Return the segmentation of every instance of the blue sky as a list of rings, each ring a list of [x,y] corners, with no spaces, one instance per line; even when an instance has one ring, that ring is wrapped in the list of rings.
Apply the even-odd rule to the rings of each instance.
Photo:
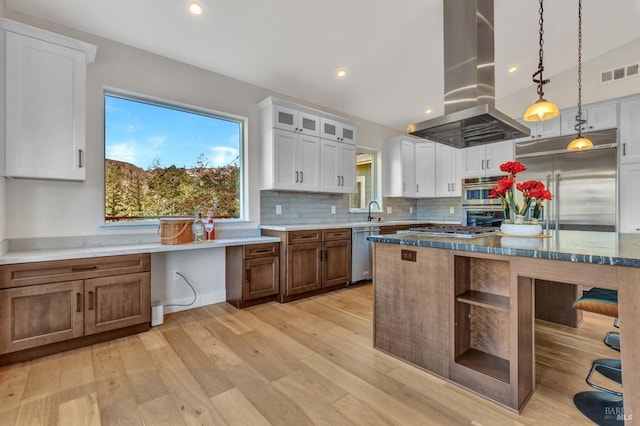
[[[228,165],[238,156],[239,146],[240,124],[236,122],[221,120],[193,113],[138,102],[111,96],[105,96],[105,156],[109,159],[128,162],[147,170],[152,164],[155,157],[159,158],[162,166],[193,167],[199,154],[203,152],[208,159],[210,168]]]

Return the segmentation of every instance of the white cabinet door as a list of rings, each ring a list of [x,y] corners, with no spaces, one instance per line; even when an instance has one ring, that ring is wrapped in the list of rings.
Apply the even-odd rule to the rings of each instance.
[[[636,213],[640,211],[640,197],[638,197],[638,187],[640,187],[640,163],[634,164],[623,164],[620,168],[620,178],[619,182],[620,190],[620,227],[619,232],[626,233],[640,233],[640,216]]]
[[[508,161],[513,161],[514,157],[514,145],[513,141],[505,141],[501,142],[493,143],[485,145],[486,155],[485,160],[485,175],[499,175],[505,173],[500,171],[500,165]]]
[[[435,142],[417,142],[415,145],[415,154],[414,161],[415,161],[416,189],[415,187],[416,197],[422,198],[427,197],[433,197],[435,194]]]
[[[463,164],[464,150],[460,149],[456,149],[442,144],[436,144],[435,149],[435,197],[449,197],[461,195],[461,181],[463,170]]]
[[[307,191],[316,191],[320,189],[320,138],[301,134],[296,147],[296,160],[300,174],[300,178],[296,189]]]
[[[356,193],[356,150],[354,145],[341,143],[341,159],[342,163],[341,188],[341,192],[346,193]]]
[[[485,148],[484,144],[479,146],[471,147],[464,149],[464,162],[463,160],[464,168],[464,176],[480,176],[485,174]]]
[[[299,173],[296,162],[296,148],[299,136],[295,133],[278,129],[274,129],[274,189],[285,189],[294,190],[300,179]]]
[[[334,192],[340,192],[341,180],[341,172],[337,169],[341,168],[341,163],[339,166],[339,159],[340,143],[324,139],[321,139],[321,191]]]
[[[355,145],[355,127],[328,118],[322,117],[321,119],[320,134],[321,138]]]
[[[85,181],[85,92],[86,54],[81,51],[10,32],[6,32],[6,172],[7,176],[16,177]]]
[[[582,119],[587,121],[581,127],[581,132],[588,132],[612,128],[616,128],[618,124],[617,117],[617,103],[601,103],[582,107]],[[561,135],[573,135],[579,133],[576,129],[578,111],[577,107],[562,110],[561,117]]]
[[[281,105],[275,105],[273,110],[274,112],[274,127],[281,129],[303,134],[315,136],[319,136],[319,128],[320,120],[318,116]]]
[[[402,173],[402,196],[407,197],[415,197],[416,192],[415,189],[415,144],[409,141],[403,140],[401,145]]]
[[[357,144],[356,143],[356,127],[354,126],[348,125],[343,123],[342,125],[341,123],[341,140],[343,143],[347,143],[353,145]]]
[[[640,98],[626,101],[620,103],[620,115],[619,138],[620,144],[619,148],[620,160],[621,163],[636,163],[640,162]]]
[[[355,192],[355,173],[356,155],[354,146],[324,139],[321,139],[321,183],[320,190],[325,192],[348,193]]]
[[[452,155],[452,185],[451,196],[462,196],[461,183],[463,175],[463,170],[464,150],[460,149],[453,148],[451,149]]]
[[[451,196],[452,182],[452,171],[451,169],[453,160],[452,159],[454,148],[438,143],[435,145],[435,197],[442,197]]]
[[[319,179],[320,149],[319,138],[282,130],[274,128],[274,189],[297,190],[303,191],[310,190],[318,190],[320,184]]]
[[[539,122],[526,122],[522,119],[515,120],[530,128],[531,132],[530,136],[522,137],[514,140],[515,143],[526,141],[549,138],[559,136],[561,131],[561,117],[557,117],[552,119]]]

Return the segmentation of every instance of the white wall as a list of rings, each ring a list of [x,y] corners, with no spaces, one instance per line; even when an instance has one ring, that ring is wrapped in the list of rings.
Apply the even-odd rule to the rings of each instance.
[[[640,93],[640,77],[637,77],[606,84],[599,84],[599,76],[600,72],[640,62],[640,38],[587,62],[583,62],[582,71],[582,100],[584,104]],[[577,106],[577,55],[576,57],[576,66],[559,74],[550,76],[550,83],[544,86],[545,98],[555,103],[560,109]],[[496,101],[496,107],[501,111],[515,118],[520,118],[528,106],[537,100],[536,87],[532,82],[531,86],[524,90],[519,91]]]

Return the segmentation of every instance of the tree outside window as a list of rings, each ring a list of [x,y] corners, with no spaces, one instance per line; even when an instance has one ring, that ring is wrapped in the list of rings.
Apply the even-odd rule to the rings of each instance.
[[[206,212],[216,204],[215,217],[229,219],[242,218],[241,188],[242,172],[243,121],[195,109],[110,93],[105,93],[105,219],[106,223],[155,220],[162,217],[183,217]]]

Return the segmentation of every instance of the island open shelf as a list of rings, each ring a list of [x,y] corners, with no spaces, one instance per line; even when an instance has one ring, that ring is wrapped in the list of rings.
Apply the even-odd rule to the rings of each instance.
[[[509,383],[510,361],[475,349],[470,349],[459,355],[455,360],[456,363],[464,366],[499,380],[506,383]]]

